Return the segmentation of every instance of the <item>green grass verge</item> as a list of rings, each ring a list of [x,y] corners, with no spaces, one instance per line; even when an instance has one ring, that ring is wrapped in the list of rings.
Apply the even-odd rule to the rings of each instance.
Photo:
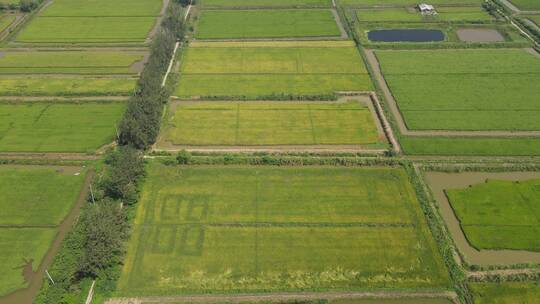
[[[47,229],[41,228],[37,229],[31,228],[0,228],[0,262],[0,270],[3,274],[0,277],[0,296],[8,294],[17,290],[28,286],[23,277],[23,267],[31,261],[34,272],[43,259],[57,232],[53,229]]]
[[[138,72],[130,67],[137,61],[143,60],[144,52],[124,52],[102,51],[39,51],[35,52],[15,51],[13,52],[4,52],[0,58],[0,74],[72,74],[135,74]]]
[[[209,292],[242,292],[292,290],[327,290],[381,288],[446,288],[449,284],[448,276],[404,170],[378,167],[364,168],[302,167],[180,167],[151,163],[136,217],[128,253],[119,283],[118,295],[155,295]]]
[[[474,185],[465,189],[447,189],[446,193],[452,206],[471,245],[479,249],[507,249],[540,251],[540,240],[538,236],[540,232],[540,188],[540,180],[510,181],[489,180],[482,184]]]
[[[332,94],[336,91],[366,91],[372,88],[371,83],[364,64],[356,49],[349,42],[339,43],[330,42],[326,48],[325,42],[309,43],[274,42],[258,44],[238,44],[204,43],[200,44],[192,43],[191,47],[187,49],[182,60],[180,83],[177,88],[176,95],[181,97],[202,96],[243,96],[253,98],[258,98],[262,96],[286,94],[299,95],[309,95]]]
[[[179,103],[166,124],[164,133],[163,140],[178,145],[307,145],[330,144],[344,144],[365,145],[376,144],[380,142],[372,112],[367,107],[356,101],[352,101],[343,104],[321,103],[314,103],[248,102],[234,103],[230,102],[202,103]]]
[[[521,49],[491,50],[377,51],[376,54],[380,62],[383,73],[405,119],[409,129],[418,130],[540,130],[540,121],[536,118],[540,113],[540,106],[537,102],[537,98],[540,94],[540,87],[531,84],[540,76],[540,60],[533,55]]]
[[[136,82],[136,78],[73,78],[51,77],[9,77],[0,77],[0,96],[95,96],[118,95],[128,96],[132,94],[134,90]]]
[[[211,10],[202,12],[199,21],[195,37],[199,39],[245,38],[261,38],[310,37],[339,36],[340,32],[333,15],[330,10],[318,10],[311,9],[307,10]]]
[[[115,126],[125,109],[125,103],[71,103],[60,103],[4,104],[0,103],[0,151],[5,152],[89,152],[113,141],[115,134]]]
[[[472,283],[469,285],[473,295],[475,304],[495,304],[536,303],[540,296],[540,284],[532,282],[507,282],[503,283]]]
[[[54,226],[59,225],[69,212],[77,198],[84,179],[84,170],[79,168],[72,170],[51,168],[45,167],[41,168],[18,166],[0,166],[0,200],[0,208],[2,212],[0,216],[0,226]],[[66,170],[60,173],[58,170]],[[79,171],[79,175],[74,174]]]
[[[159,15],[162,5],[162,0],[116,0],[112,1],[108,0],[94,0],[90,1],[86,0],[56,0],[40,13],[40,16],[54,17],[71,17],[82,16],[93,17],[97,16],[102,17],[107,16],[111,16],[115,17],[120,16],[146,16],[151,17]]]
[[[124,43],[135,42],[140,43],[144,42],[156,20],[156,17],[42,17],[38,16],[30,21],[28,25],[17,36],[15,41],[26,43]]]
[[[332,0],[199,0],[202,7],[222,8],[245,7],[332,7]]]

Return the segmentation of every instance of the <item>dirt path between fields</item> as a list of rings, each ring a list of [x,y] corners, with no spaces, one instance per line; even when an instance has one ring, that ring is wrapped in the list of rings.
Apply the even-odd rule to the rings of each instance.
[[[89,188],[94,174],[94,169],[90,168],[87,173],[76,202],[67,216],[57,228],[57,235],[39,266],[38,270],[35,272],[31,272],[31,265],[23,269],[25,278],[29,284],[27,288],[16,291],[6,296],[0,298],[0,304],[10,304],[14,303],[21,304],[31,304],[39,291],[44,281],[45,273],[46,269],[51,265],[56,255],[60,249],[62,242],[67,234],[71,229],[78,217],[81,209],[88,195]]]
[[[310,292],[288,293],[252,294],[234,294],[210,295],[165,296],[145,297],[131,298],[115,298],[107,300],[104,304],[135,304],[158,303],[170,303],[174,302],[197,303],[203,302],[208,303],[245,302],[280,301],[301,300],[312,300],[325,299],[329,300],[342,299],[346,299],[377,298],[381,299],[404,298],[445,298],[457,303],[457,294],[452,291],[428,292],[409,292],[387,291],[374,291],[372,292]]]
[[[335,9],[331,9],[331,11],[334,17],[336,23],[340,32],[340,37],[343,39],[347,39],[348,37],[347,31],[346,31],[344,27],[341,19],[336,9],[334,8]]]
[[[374,76],[375,80],[381,89],[386,100],[390,111],[395,119],[400,133],[407,136],[451,136],[474,137],[540,137],[540,131],[455,131],[433,130],[409,130],[396,101],[391,92],[382,73],[378,60],[373,50],[365,49],[367,60],[374,72]]]
[[[163,0],[162,7],[158,17],[153,28],[152,28],[147,37],[145,40],[145,44],[151,43],[158,31],[161,26],[162,21],[165,16],[170,0]]]

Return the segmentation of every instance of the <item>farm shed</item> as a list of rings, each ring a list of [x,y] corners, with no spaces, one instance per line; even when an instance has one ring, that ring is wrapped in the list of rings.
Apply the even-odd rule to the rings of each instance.
[[[418,8],[422,14],[436,14],[436,12],[434,6],[427,4],[423,3],[418,5]]]

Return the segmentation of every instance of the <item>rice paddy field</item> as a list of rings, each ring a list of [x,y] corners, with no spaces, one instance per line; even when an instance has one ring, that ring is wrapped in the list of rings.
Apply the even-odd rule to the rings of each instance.
[[[263,99],[269,96],[296,96],[332,94],[337,91],[369,91],[372,85],[365,66],[353,43],[348,41],[318,41],[316,42],[214,42],[192,42],[183,55],[180,71],[181,75],[175,95],[182,98],[189,98],[195,96],[210,97],[237,97],[255,99]]]
[[[340,4],[345,6],[364,7],[410,7],[420,4],[415,0],[335,0]],[[431,0],[428,4],[435,5],[445,5],[454,6],[463,5],[480,6],[483,0]],[[523,0],[526,1],[536,1],[534,0]]]
[[[533,137],[502,137],[498,138],[490,137],[444,137],[428,136],[422,137],[418,136],[403,136],[400,140],[400,144],[406,154],[415,155],[443,155],[448,156],[452,155],[475,156],[533,156],[540,155],[540,139]]]
[[[540,241],[537,236],[540,232],[540,180],[512,181],[488,180],[483,184],[477,184],[465,189],[447,189],[446,193],[452,207],[468,240],[476,249],[506,249],[540,251]]]
[[[200,2],[202,7],[221,8],[248,7],[258,8],[261,7],[332,7],[332,0],[201,0]]]
[[[403,7],[401,8],[373,9],[362,9],[356,11],[357,19],[361,22],[450,22],[454,21],[461,22],[488,22],[494,19],[492,16],[480,7],[437,7],[437,16],[427,16],[423,15],[418,11]]]
[[[507,304],[522,303],[526,304],[531,303],[536,303],[540,296],[540,284],[536,282],[507,282],[503,283],[472,283],[469,285],[474,297],[474,304]]]
[[[11,76],[6,75],[0,77],[0,96],[127,96],[133,93],[137,79],[129,77],[72,77],[28,75]]]
[[[125,104],[121,102],[113,102],[55,103],[40,102],[36,103],[0,103],[0,152],[91,152],[113,141],[115,134],[115,127],[125,109]]]
[[[87,1],[79,0],[61,0],[53,3],[34,17],[16,37],[14,41],[25,43],[47,43],[52,44],[61,43],[144,43],[160,12],[162,4],[161,0],[110,1],[106,0]]]
[[[383,288],[445,288],[449,284],[447,272],[427,227],[413,190],[404,171],[398,168],[371,167],[367,168],[304,167],[187,167],[167,166],[153,161],[148,168],[148,177],[137,212],[134,231],[129,246],[128,253],[118,286],[118,295],[153,295],[217,292],[234,293],[238,292]]]
[[[139,72],[135,64],[143,60],[145,52],[137,52],[129,51],[125,52],[113,51],[9,51],[3,52],[0,58],[0,74],[104,74],[135,74]]]
[[[166,124],[162,140],[177,145],[249,145],[362,145],[372,145],[381,143],[383,138],[378,133],[373,114],[368,107],[357,101],[351,101],[346,103],[298,102],[183,102],[175,104],[171,109],[170,117]]]
[[[284,38],[307,37],[321,37],[340,36],[340,31],[331,10],[319,10],[315,9],[303,10],[299,9],[291,10],[281,10],[210,10],[202,12],[199,20],[195,37],[199,39],[247,38]]]
[[[27,286],[23,274],[24,267],[30,265],[33,270],[37,269],[57,233],[56,228],[69,212],[76,200],[84,179],[84,170],[79,168],[26,166],[20,166],[0,165],[0,207],[2,211],[0,222],[0,270],[3,274],[0,278],[0,297]],[[82,174],[74,175],[75,171]]]
[[[535,0],[509,0],[509,1],[521,10],[524,11],[536,11],[540,10],[540,2],[539,2]]]
[[[425,50],[397,51],[376,51],[384,76],[397,102],[408,128],[414,130],[540,130],[540,124],[537,118],[540,106],[536,101],[540,93],[540,87],[532,85],[540,74],[540,58],[522,49],[495,49],[493,50],[443,50],[429,51]]]

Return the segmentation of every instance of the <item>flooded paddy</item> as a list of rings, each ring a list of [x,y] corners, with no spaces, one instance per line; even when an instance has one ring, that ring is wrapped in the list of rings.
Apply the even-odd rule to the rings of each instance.
[[[462,189],[472,185],[483,183],[488,179],[520,181],[540,178],[540,172],[503,172],[499,173],[479,172],[450,173],[438,172],[425,172],[426,180],[436,200],[438,209],[446,224],[457,246],[469,264],[484,265],[508,265],[524,263],[540,263],[540,252],[536,252],[517,250],[478,250],[470,245],[464,234],[459,221],[455,214],[445,193],[445,190],[452,189]]]
[[[440,30],[430,29],[385,29],[383,30],[370,30],[367,34],[369,40],[375,42],[433,42],[444,41],[445,37],[444,33]]]

